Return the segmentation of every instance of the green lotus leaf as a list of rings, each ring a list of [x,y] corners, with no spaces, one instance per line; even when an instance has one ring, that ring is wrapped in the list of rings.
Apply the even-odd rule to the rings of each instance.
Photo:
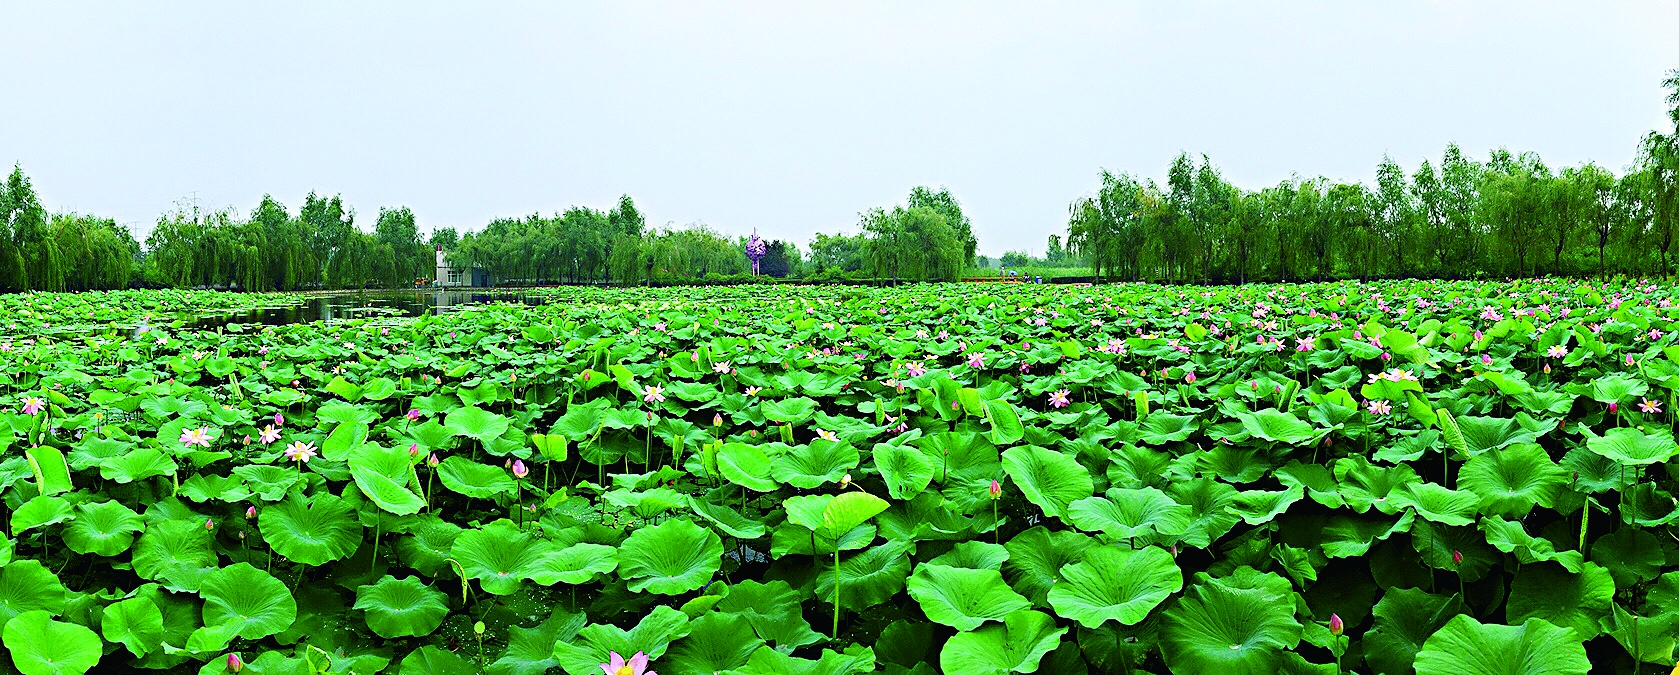
[[[211,547],[211,532],[204,527],[204,520],[173,519],[149,524],[135,546],[132,556],[133,569],[141,578],[161,582],[173,591],[197,592],[204,576],[215,567],[217,558]]]
[[[1190,508],[1191,520],[1180,537],[1182,542],[1192,547],[1207,548],[1212,542],[1228,533],[1241,518],[1231,508],[1235,503],[1237,492],[1235,488],[1207,476],[1191,480],[1173,482],[1167,489],[1173,500]]]
[[[1410,483],[1401,490],[1395,491],[1390,497],[1394,503],[1402,508],[1409,507],[1414,508],[1418,517],[1437,523],[1454,526],[1470,525],[1473,521],[1479,501],[1475,493],[1464,490],[1451,490],[1443,486],[1432,483]]]
[[[658,666],[671,675],[705,675],[733,670],[747,664],[753,653],[766,644],[754,632],[748,620],[742,616],[712,612],[703,615],[689,624],[690,633],[675,644]]]
[[[1304,489],[1299,487],[1292,487],[1279,491],[1248,490],[1236,493],[1233,497],[1230,507],[1232,511],[1241,517],[1243,521],[1250,525],[1260,525],[1271,521],[1282,515],[1294,504],[1304,498]]]
[[[1004,617],[1002,625],[991,625],[969,632],[959,633],[948,640],[940,653],[940,667],[945,675],[1005,675],[1009,673],[1032,673],[1038,670],[1043,656],[1057,648],[1067,628],[1056,628],[1054,619],[1047,614],[1031,610],[1021,610]]]
[[[333,461],[345,461],[351,451],[359,447],[366,442],[370,430],[368,424],[360,421],[353,421],[338,424],[321,444],[321,458]]]
[[[1068,563],[1077,562],[1085,551],[1097,543],[1094,539],[1076,532],[1064,531],[1051,532],[1042,526],[1035,526],[1017,535],[1004,545],[1010,557],[1002,566],[1002,572],[1012,587],[1030,599],[1035,606],[1047,606],[1046,595],[1051,588],[1062,580],[1061,572]]]
[[[490,675],[544,675],[561,664],[554,657],[554,645],[559,642],[571,640],[586,623],[586,617],[581,613],[570,613],[563,610],[555,610],[546,621],[533,628],[508,627],[508,647],[502,656],[488,666],[487,671]]]
[[[451,548],[452,557],[462,566],[467,579],[477,579],[485,592],[497,595],[509,595],[516,592],[532,567],[553,551],[551,544],[545,540],[536,539],[519,529],[511,520],[499,519],[480,528],[460,531]]]
[[[1538,618],[1574,631],[1576,637],[1583,640],[1595,637],[1599,632],[1599,621],[1607,617],[1615,590],[1615,582],[1607,570],[1588,561],[1576,575],[1554,564],[1524,564],[1515,575],[1506,608],[1507,620],[1515,624],[1529,618]]]
[[[501,436],[507,431],[510,425],[509,419],[476,407],[469,406],[451,411],[447,414],[444,426],[452,435],[473,438],[484,444],[488,444],[492,440]]]
[[[106,556],[115,556],[129,549],[136,539],[136,534],[144,531],[144,523],[140,516],[115,500],[102,502],[81,504],[77,509],[79,515],[64,529],[63,539],[67,547],[78,553]]]
[[[348,461],[351,476],[362,493],[383,510],[398,515],[411,515],[419,512],[427,503],[408,487],[414,479],[413,461],[405,451],[399,448],[387,448],[374,444],[364,444],[349,453]]]
[[[1648,387],[1641,379],[1630,377],[1622,373],[1610,373],[1592,379],[1591,395],[1594,400],[1604,403],[1621,402],[1633,397],[1641,396],[1648,392]]]
[[[780,401],[766,400],[759,404],[759,409],[765,418],[774,422],[792,425],[799,425],[811,419],[818,408],[818,403],[812,399],[801,397],[797,397]]]
[[[554,656],[569,675],[593,675],[600,672],[600,664],[607,662],[609,653],[633,654],[639,651],[656,660],[664,655],[672,642],[686,636],[690,629],[690,619],[680,611],[661,605],[644,615],[635,627],[627,631],[611,624],[590,624],[579,631],[577,639],[557,642],[553,645]]]
[[[1271,675],[1281,671],[1284,650],[1292,649],[1301,639],[1303,628],[1294,615],[1292,599],[1277,587],[1287,590],[1288,582],[1272,574],[1244,576],[1225,578],[1204,577],[1162,615],[1161,649],[1167,664],[1174,672],[1231,675]]]
[[[1091,497],[1072,502],[1067,508],[1066,519],[1081,530],[1098,531],[1120,540],[1151,536],[1157,534],[1169,539],[1178,535],[1189,525],[1191,509],[1173,501],[1162,492],[1154,488],[1132,489],[1114,488],[1106,491],[1105,497]]]
[[[972,630],[988,621],[999,621],[1012,612],[1031,608],[1027,599],[1010,589],[996,570],[976,570],[923,563],[916,567],[907,584],[909,595],[918,602],[928,619],[964,631]]]
[[[1356,512],[1363,513],[1373,508],[1385,514],[1394,515],[1405,508],[1396,503],[1397,493],[1403,492],[1403,487],[1421,480],[1412,468],[1403,464],[1391,467],[1383,467],[1372,464],[1364,457],[1355,455],[1337,460],[1334,471],[1339,490],[1347,505]]]
[[[67,590],[56,576],[38,561],[27,559],[12,562],[0,570],[0,625],[23,613],[39,610],[43,610],[55,615],[64,612],[67,600]]]
[[[874,672],[876,665],[872,649],[853,645],[842,653],[826,649],[821,650],[819,658],[814,660],[791,656],[767,646],[755,652],[745,667],[732,671],[737,675],[857,675]]]
[[[610,546],[588,543],[577,543],[570,546],[553,550],[525,567],[525,573],[529,579],[541,585],[548,586],[556,583],[579,584],[588,583],[598,575],[612,572],[617,566],[616,550]]]
[[[1070,503],[1093,496],[1094,484],[1087,470],[1070,456],[1037,446],[1023,446],[1010,449],[1002,454],[1002,463],[1013,484],[1019,487],[1028,500],[1039,507],[1048,517],[1062,517]]]
[[[1364,556],[1374,543],[1385,540],[1397,533],[1407,532],[1411,529],[1415,517],[1414,512],[1406,511],[1395,521],[1372,514],[1355,516],[1336,514],[1322,528],[1321,549],[1327,558],[1340,558]]]
[[[1667,613],[1652,617],[1641,617],[1633,615],[1618,604],[1611,604],[1611,616],[1603,621],[1604,632],[1611,636],[1632,656],[1642,663],[1651,663],[1667,666],[1675,665],[1674,650],[1679,644],[1675,641],[1679,633],[1679,613]]]
[[[764,536],[767,530],[761,521],[750,519],[727,506],[709,503],[698,495],[688,495],[688,505],[693,512],[730,536],[740,539],[756,539]]]
[[[461,655],[433,645],[425,645],[408,653],[401,661],[397,670],[401,673],[417,673],[427,675],[475,675],[480,672],[474,663]]]
[[[1199,418],[1193,415],[1181,416],[1161,412],[1149,415],[1138,426],[1139,439],[1150,445],[1162,445],[1173,442],[1185,440],[1199,430]]]
[[[1272,409],[1264,409],[1245,414],[1238,414],[1244,429],[1253,436],[1271,442],[1292,445],[1299,445],[1318,437],[1318,431],[1310,424],[1301,420],[1291,413]]]
[[[686,520],[674,519],[649,527],[638,529],[624,540],[617,551],[619,575],[628,582],[631,591],[668,595],[677,595],[702,588],[720,569],[724,550],[720,538],[713,532]]]
[[[1556,562],[1570,573],[1579,573],[1584,559],[1580,551],[1557,551],[1551,541],[1529,535],[1519,521],[1507,521],[1497,516],[1488,516],[1481,519],[1479,527],[1484,533],[1489,544],[1506,553],[1514,553],[1519,561],[1524,564],[1546,561]]]
[[[1453,573],[1469,583],[1479,580],[1501,560],[1498,551],[1487,544],[1483,536],[1475,528],[1466,526],[1458,527],[1441,525],[1424,520],[1418,520],[1413,523],[1411,542],[1423,565]],[[1453,560],[1454,551],[1461,556],[1461,561]]]
[[[991,426],[990,438],[994,444],[1001,445],[1011,444],[1024,438],[1025,430],[1021,423],[1018,411],[1009,401],[1001,399],[987,399],[984,403],[985,415]]]
[[[1427,639],[1461,611],[1462,603],[1458,597],[1433,595],[1419,589],[1394,587],[1388,590],[1374,608],[1374,621],[1371,630],[1364,635],[1363,641],[1366,659],[1376,672],[1395,673],[1410,673],[1417,653]]]
[[[836,538],[832,538],[817,534],[813,537],[811,530],[795,523],[784,522],[773,531],[771,537],[771,557],[778,558],[791,554],[802,555],[831,556],[834,551],[848,551],[864,549],[873,543],[877,536],[878,528],[872,524],[858,526]]]
[[[820,641],[824,637],[813,631],[804,616],[800,605],[802,598],[786,581],[776,580],[766,583],[744,580],[731,586],[728,593],[716,606],[717,611],[744,617],[759,637],[779,647],[791,649]],[[901,567],[892,564],[880,565],[879,582],[890,586],[896,577],[896,587],[885,596],[889,598],[901,589],[909,569],[908,557],[900,549],[896,560],[902,561]],[[869,593],[870,576],[850,571],[854,576],[846,577],[848,571],[842,561],[842,576],[848,608],[860,593]],[[817,579],[828,579],[831,587],[831,571],[825,573],[818,571]],[[831,596],[831,590],[823,591],[819,585],[817,592],[819,598]]]
[[[796,447],[791,451],[775,459],[771,464],[771,474],[776,481],[800,488],[809,489],[825,485],[837,484],[844,475],[859,464],[860,456],[856,449],[847,443],[817,439],[806,445]]]
[[[1095,629],[1110,619],[1124,625],[1135,625],[1147,617],[1153,609],[1183,586],[1182,572],[1166,549],[1151,546],[1136,550],[1102,547],[1086,549],[1081,561],[1066,566],[1060,571],[1065,581],[1054,586],[1047,592],[1047,600],[1058,615],[1078,622],[1087,628]]]
[[[444,486],[457,493],[476,499],[488,499],[514,492],[516,485],[510,473],[503,468],[476,463],[465,457],[457,455],[443,460],[437,469],[437,477]]]
[[[933,479],[935,468],[933,462],[921,451],[903,446],[882,443],[876,444],[872,453],[875,466],[888,488],[888,493],[892,498],[901,500],[914,498],[928,487]]]
[[[1594,452],[1585,447],[1575,447],[1566,454],[1560,463],[1562,469],[1571,473],[1569,488],[1578,492],[1594,494],[1622,490],[1632,485],[1637,473],[1627,471],[1624,465],[1614,459]]]
[[[1455,418],[1466,448],[1466,454],[1472,457],[1488,451],[1520,443],[1535,443],[1539,433],[1529,429],[1523,425],[1524,421],[1532,423],[1531,419],[1524,413],[1518,413],[1516,419],[1489,417],[1463,416]]]
[[[11,516],[11,532],[15,535],[32,529],[46,527],[70,520],[75,517],[75,512],[68,501],[60,497],[37,495],[14,510]]]
[[[248,465],[233,468],[233,474],[243,478],[248,489],[265,501],[273,502],[281,500],[298,484],[302,482],[302,477],[296,470],[272,465]]]
[[[107,641],[123,644],[135,657],[142,657],[160,647],[165,636],[164,618],[161,610],[152,600],[144,596],[138,596],[107,605],[102,611],[101,632]]]
[[[882,604],[903,590],[911,569],[907,546],[897,543],[885,543],[841,559],[839,573],[842,592],[841,603],[845,609],[860,611]],[[817,599],[832,605],[834,580],[831,557],[823,556],[818,563],[814,589]]]
[[[759,492],[774,492],[780,485],[771,479],[771,461],[758,447],[739,443],[725,443],[717,453],[716,460],[719,471],[726,479],[735,484]]]
[[[966,541],[955,544],[950,550],[927,561],[934,564],[975,569],[1000,569],[1001,565],[1006,562],[1009,556],[1008,550],[1002,545],[979,541]]]
[[[1649,533],[1636,528],[1625,527],[1614,532],[1600,537],[1591,544],[1589,559],[1607,569],[1613,577],[1617,588],[1627,588],[1639,582],[1654,580],[1660,573],[1666,561],[1662,549],[1661,541]]]
[[[1668,461],[1679,449],[1670,430],[1659,430],[1648,435],[1638,429],[1629,427],[1620,427],[1607,431],[1604,435],[1588,438],[1586,445],[1589,450],[1623,465],[1632,466],[1643,466]]]
[[[789,522],[811,530],[821,537],[836,539],[887,509],[889,505],[886,501],[861,491],[848,491],[836,496],[822,495],[811,495],[788,498],[784,504]]]
[[[454,576],[455,571],[449,560],[453,555],[452,547],[463,529],[434,515],[421,516],[409,526],[410,535],[397,540],[395,549],[402,563],[429,577],[436,578],[449,578]]]
[[[103,643],[93,631],[78,624],[54,621],[48,611],[37,610],[19,614],[4,625],[3,642],[10,654],[13,665],[24,675],[81,675],[100,662]]]
[[[363,528],[351,507],[343,500],[324,491],[307,499],[295,494],[286,500],[262,510],[258,520],[263,537],[275,552],[294,562],[306,565],[319,565],[344,558],[355,552],[362,540]]]
[[[1542,447],[1532,444],[1518,444],[1488,451],[1470,458],[1458,472],[1458,488],[1479,496],[1481,513],[1519,519],[1528,514],[1535,505],[1549,508],[1553,505],[1555,492],[1567,485],[1569,474],[1553,462]]]
[[[100,463],[100,476],[119,484],[124,484],[157,476],[174,475],[178,468],[177,464],[158,450],[150,448],[140,448],[116,457],[108,458]]]
[[[268,573],[247,563],[238,563],[212,572],[205,576],[199,593],[204,601],[203,618],[206,626],[225,626],[240,637],[247,639],[259,639],[282,631],[289,627],[297,617],[297,603],[285,585]]]
[[[439,627],[448,611],[445,594],[423,583],[416,576],[400,579],[387,575],[374,584],[358,586],[354,609],[365,610],[367,627],[380,637],[391,638],[429,635]]]
[[[1458,615],[1428,639],[1415,657],[1416,675],[1585,675],[1591,668],[1581,641],[1568,630],[1539,619],[1529,619],[1520,626],[1483,624],[1468,615]]]

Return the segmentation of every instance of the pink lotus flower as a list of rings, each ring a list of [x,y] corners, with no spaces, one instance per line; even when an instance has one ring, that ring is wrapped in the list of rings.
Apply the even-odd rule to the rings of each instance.
[[[746,391],[746,395],[751,396],[757,396],[762,390],[762,388],[757,386],[748,386]]]
[[[1317,338],[1315,337],[1309,337],[1297,339],[1297,344],[1296,351],[1301,352],[1313,351],[1316,347],[1315,342]]]
[[[1491,365],[1493,362],[1492,356],[1491,358],[1490,355],[1483,353],[1480,358],[1481,362],[1485,365]]]
[[[265,445],[271,444],[280,439],[281,433],[272,425],[268,425],[259,433],[259,442]]]
[[[911,377],[917,377],[926,373],[926,370],[924,366],[921,362],[911,362],[906,365],[906,372]]]
[[[426,461],[427,466],[433,468],[437,467],[440,463],[438,456],[435,453],[431,453],[428,457]]]
[[[1615,402],[1609,402],[1608,405],[1608,409],[1611,414],[1615,414],[1618,410],[1618,404]]]
[[[728,373],[732,370],[729,362],[723,361],[714,364],[712,368],[715,373],[723,374]]]
[[[226,661],[226,668],[229,672],[236,673],[241,671],[244,665],[237,653],[228,653]]]
[[[1657,414],[1662,412],[1662,410],[1659,406],[1659,402],[1650,400],[1644,397],[1639,405],[1640,410],[1644,413],[1649,414]]]
[[[211,440],[207,432],[207,427],[201,427],[197,429],[183,430],[179,440],[185,447],[190,448],[194,446],[199,446],[208,447]]]
[[[984,352],[975,352],[977,353],[970,354],[967,360],[967,365],[972,368],[979,369],[984,368]]]
[[[1067,407],[1070,403],[1068,396],[1071,392],[1066,389],[1062,389],[1052,393],[1049,397],[1049,405],[1057,409]]]
[[[1562,358],[1567,355],[1568,351],[1565,347],[1559,344],[1550,346],[1546,351],[1546,355],[1551,358]]]
[[[410,422],[414,422],[418,420],[421,416],[421,412],[417,409],[411,409],[404,415]]]
[[[655,385],[647,388],[644,393],[644,402],[652,403],[655,402],[664,402],[666,399],[662,392],[662,388]]]
[[[1462,564],[1463,560],[1463,556],[1459,550],[1453,550],[1451,556],[1452,561],[1454,566],[1458,566]]]
[[[521,479],[525,478],[529,472],[528,468],[521,459],[515,459],[512,464],[511,468],[512,472],[516,478]]]
[[[835,431],[821,429],[817,429],[816,432],[819,438],[824,440],[837,442],[839,440]]]
[[[207,519],[205,526],[205,530],[214,530],[214,519]]]
[[[605,675],[658,675],[653,671],[647,670],[648,658],[645,653],[638,651],[627,661],[614,651],[609,653],[610,658],[608,663],[599,664]]]
[[[310,459],[316,455],[316,448],[312,444],[299,441],[294,441],[285,449],[284,454],[289,460],[304,463],[308,463]]]
[[[1386,415],[1390,413],[1392,409],[1391,405],[1387,400],[1367,400],[1367,408],[1370,414],[1377,415]]]
[[[33,416],[41,412],[45,407],[44,400],[37,397],[26,397],[22,411],[24,414]]]

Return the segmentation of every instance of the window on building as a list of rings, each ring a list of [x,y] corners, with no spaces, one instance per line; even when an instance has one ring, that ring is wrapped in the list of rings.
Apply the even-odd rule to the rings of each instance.
[[[451,285],[459,285],[463,283],[463,274],[461,270],[457,269],[450,269],[448,273],[448,283]]]

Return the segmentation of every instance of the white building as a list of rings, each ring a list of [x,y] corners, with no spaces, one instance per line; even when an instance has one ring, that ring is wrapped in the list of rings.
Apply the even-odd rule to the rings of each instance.
[[[481,268],[475,267],[452,267],[447,258],[447,254],[443,251],[441,246],[437,246],[435,250],[436,268],[436,287],[488,287],[490,282],[488,273]]]

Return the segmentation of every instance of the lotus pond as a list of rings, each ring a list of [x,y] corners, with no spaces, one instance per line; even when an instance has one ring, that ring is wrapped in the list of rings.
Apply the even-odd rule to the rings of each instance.
[[[226,311],[301,305],[299,297],[173,292],[0,296],[0,485],[7,535],[0,543],[0,634],[16,672],[491,673],[804,673],[1370,673],[1442,675],[1666,672],[1679,632],[1679,563],[1673,427],[1679,371],[1670,285],[1547,280],[1494,283],[1418,281],[1225,287],[928,285],[891,288],[790,287],[537,290],[541,304],[486,304],[447,314],[355,313],[328,322],[204,324],[175,315],[181,307]]]

